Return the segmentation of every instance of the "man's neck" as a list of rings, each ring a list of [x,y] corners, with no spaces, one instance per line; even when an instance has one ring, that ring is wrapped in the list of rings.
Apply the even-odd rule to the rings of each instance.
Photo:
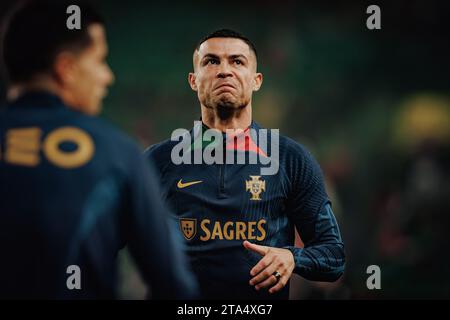
[[[45,91],[56,95],[61,97],[62,95],[61,91],[56,83],[51,79],[47,77],[43,76],[41,77],[37,77],[29,82],[11,85],[8,89],[7,94],[7,99],[11,101],[16,99],[20,96],[28,92],[39,91]]]
[[[229,117],[221,117],[216,109],[207,108],[201,104],[201,111],[202,121],[207,127],[216,129],[224,132],[228,129],[241,129],[245,130],[251,125],[252,119],[252,107],[250,103],[244,108],[240,109],[230,113]]]

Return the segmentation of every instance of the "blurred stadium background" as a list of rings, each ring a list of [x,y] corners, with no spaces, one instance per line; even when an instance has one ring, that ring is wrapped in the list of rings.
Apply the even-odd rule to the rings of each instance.
[[[102,115],[137,139],[143,147],[167,138],[175,128],[190,128],[200,115],[197,99],[187,84],[187,74],[192,68],[192,50],[202,36],[216,29],[226,27],[237,29],[254,41],[259,52],[259,69],[264,75],[263,87],[254,97],[254,119],[265,127],[280,128],[281,132],[306,145],[318,159],[326,176],[327,185],[346,245],[347,265],[345,275],[339,282],[332,284],[310,282],[295,276],[292,281],[291,298],[298,299],[450,298],[450,256],[447,251],[450,243],[450,182],[449,175],[450,153],[450,49],[448,27],[450,4],[444,1],[341,2],[258,1],[163,1],[155,3],[131,0],[127,1],[93,1],[105,18],[110,49],[109,62],[117,79],[105,101]],[[121,296],[126,299],[143,297],[142,285],[125,253],[122,257],[122,277]],[[373,31],[366,29],[366,9],[369,4],[380,4],[382,29]],[[366,268],[373,263],[381,268],[381,290],[368,290],[366,286]],[[2,0],[0,4],[0,18],[4,17],[6,10],[16,1]],[[5,79],[0,82],[0,101],[5,99]]]

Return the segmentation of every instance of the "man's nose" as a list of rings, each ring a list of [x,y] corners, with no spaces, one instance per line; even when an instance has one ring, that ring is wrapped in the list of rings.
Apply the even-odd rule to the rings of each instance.
[[[107,66],[106,83],[108,86],[112,85],[115,81],[115,77],[113,72],[109,66]]]
[[[228,63],[225,62],[220,64],[219,69],[217,75],[218,78],[224,78],[233,76],[233,75],[230,70],[230,67]]]

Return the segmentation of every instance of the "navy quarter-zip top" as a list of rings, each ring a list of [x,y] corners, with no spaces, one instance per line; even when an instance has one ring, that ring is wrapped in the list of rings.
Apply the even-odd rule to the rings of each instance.
[[[224,150],[232,148],[234,153],[248,157],[253,153],[263,156],[269,155],[272,148],[279,148],[279,171],[272,175],[261,175],[261,168],[266,166],[260,163],[230,164],[223,163],[175,164],[170,154],[179,141],[167,140],[150,147],[145,153],[147,159],[157,167],[162,188],[162,196],[169,204],[174,214],[173,220],[185,242],[185,249],[198,280],[203,298],[216,299],[287,299],[289,294],[289,284],[276,294],[269,294],[266,289],[257,290],[249,285],[250,271],[262,257],[246,250],[242,244],[244,240],[267,246],[289,249],[293,254],[295,262],[294,272],[310,280],[334,281],[342,275],[345,263],[344,246],[336,220],[331,209],[331,203],[326,193],[321,169],[315,159],[303,146],[280,134],[278,144],[273,146],[258,144],[250,129],[259,132],[260,126],[254,122],[243,133],[246,137],[245,143],[223,144]],[[293,247],[296,227],[304,243],[304,248]],[[202,137],[201,149],[205,149],[213,143]],[[190,136],[196,136],[192,128]],[[228,138],[223,134],[223,140]]]

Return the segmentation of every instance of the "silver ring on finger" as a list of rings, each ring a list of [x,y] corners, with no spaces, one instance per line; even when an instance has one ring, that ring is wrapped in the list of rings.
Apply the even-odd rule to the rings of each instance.
[[[280,272],[276,271],[271,275],[275,276],[277,284],[280,279],[281,277],[282,276]]]

